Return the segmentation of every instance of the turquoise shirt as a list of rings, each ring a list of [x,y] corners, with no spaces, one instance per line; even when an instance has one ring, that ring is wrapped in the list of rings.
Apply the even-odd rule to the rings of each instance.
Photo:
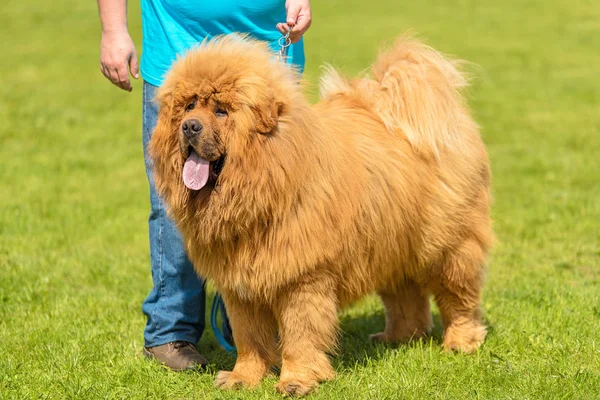
[[[278,41],[282,34],[276,28],[276,24],[286,20],[285,0],[141,0],[143,33],[141,71],[144,80],[156,86],[160,86],[166,73],[177,58],[206,38],[210,38],[216,35],[237,32],[247,33],[256,39],[268,42],[274,51],[279,51]],[[301,41],[289,47],[288,60],[298,66],[299,70],[303,70],[305,61],[303,43]]]

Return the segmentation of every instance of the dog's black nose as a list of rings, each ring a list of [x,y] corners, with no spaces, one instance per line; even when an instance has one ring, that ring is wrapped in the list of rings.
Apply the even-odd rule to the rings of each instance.
[[[189,139],[190,139],[198,135],[199,135],[203,128],[201,122],[196,119],[191,119],[184,121],[182,125],[182,130],[185,136]]]

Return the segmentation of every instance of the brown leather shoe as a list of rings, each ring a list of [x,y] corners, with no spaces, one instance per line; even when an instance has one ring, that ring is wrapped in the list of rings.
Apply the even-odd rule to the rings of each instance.
[[[174,371],[178,371],[200,369],[205,369],[208,363],[207,359],[199,353],[195,346],[191,343],[183,341],[175,341],[166,344],[148,348],[144,346],[143,355],[150,359],[155,359],[168,367]]]

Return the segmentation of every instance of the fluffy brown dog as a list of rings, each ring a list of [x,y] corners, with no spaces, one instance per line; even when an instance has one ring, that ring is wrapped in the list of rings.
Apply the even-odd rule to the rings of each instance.
[[[275,59],[265,44],[238,37],[223,37],[204,43],[175,64],[159,93],[160,115],[150,146],[157,185],[181,231],[198,274],[213,281],[225,300],[239,354],[233,372],[219,372],[215,383],[222,388],[257,385],[273,364],[282,361],[278,391],[289,394],[304,394],[335,375],[327,355],[336,345],[338,309],[373,291],[379,293],[386,308],[386,329],[372,338],[387,342],[422,337],[432,328],[428,296],[433,295],[439,307],[444,325],[444,348],[472,352],[483,342],[486,332],[480,318],[479,306],[486,255],[492,241],[489,213],[490,173],[485,149],[459,91],[467,83],[454,64],[434,50],[410,39],[400,39],[391,50],[381,55],[372,69],[373,78],[347,80],[331,69],[322,79],[322,101],[313,107],[303,97],[297,74]]]

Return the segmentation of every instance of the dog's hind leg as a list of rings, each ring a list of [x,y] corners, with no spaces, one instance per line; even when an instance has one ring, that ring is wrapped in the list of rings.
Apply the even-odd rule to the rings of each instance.
[[[429,298],[428,294],[412,280],[407,280],[400,286],[391,290],[378,292],[385,306],[386,325],[384,331],[370,336],[371,340],[389,343],[398,342],[406,342],[412,339],[418,339],[424,336],[430,332],[432,325]]]
[[[485,253],[482,246],[475,239],[468,239],[446,256],[439,267],[441,275],[438,275],[437,280],[432,280],[431,288],[440,311],[444,327],[444,350],[453,350],[471,352],[477,349],[485,339],[486,329],[481,320],[480,307],[480,299],[484,273]]]
[[[275,317],[269,307],[241,300],[230,293],[222,292],[232,329],[237,352],[236,364],[233,371],[221,371],[216,375],[215,385],[223,389],[246,387],[254,387],[258,385],[274,363],[278,361],[278,355],[276,339],[277,331],[277,323]]]
[[[277,391],[287,395],[305,395],[314,389],[320,381],[333,379],[335,373],[326,354],[334,349],[336,344],[338,327],[336,285],[332,280],[322,276],[308,276],[285,289],[277,302],[277,315],[281,337],[282,365],[280,380],[276,386]]]

